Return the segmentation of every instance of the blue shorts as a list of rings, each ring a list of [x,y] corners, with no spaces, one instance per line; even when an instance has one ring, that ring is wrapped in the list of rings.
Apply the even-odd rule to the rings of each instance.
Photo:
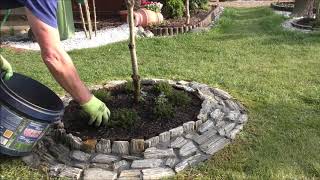
[[[57,28],[57,6],[58,0],[0,0],[0,5],[4,7],[9,7],[7,8],[14,7],[23,6],[28,8],[32,13],[32,14],[38,18],[43,22],[52,27]],[[0,8],[0,9],[4,9],[2,8]]]

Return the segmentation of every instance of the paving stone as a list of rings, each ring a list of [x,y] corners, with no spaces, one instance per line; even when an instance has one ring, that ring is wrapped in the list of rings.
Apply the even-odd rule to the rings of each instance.
[[[119,180],[130,180],[141,179],[142,177],[141,170],[123,170],[123,172],[122,170],[118,179]]]
[[[202,133],[203,133],[209,130],[210,129],[214,128],[214,124],[211,120],[207,120],[207,121],[200,125],[198,129],[199,132]]]
[[[198,149],[196,145],[191,141],[188,142],[188,143],[181,147],[181,149],[179,151],[179,155],[183,157],[189,156],[195,154]]]
[[[226,100],[224,102],[227,107],[233,111],[240,111],[240,109],[237,103],[234,101],[230,99]]]
[[[129,162],[125,160],[120,160],[122,161],[115,162],[113,165],[113,169],[117,171],[120,171],[130,169],[130,164]]]
[[[39,155],[35,153],[32,153],[26,156],[22,157],[22,161],[27,165],[32,168],[38,168],[41,162],[40,159]]]
[[[72,134],[68,134],[67,136],[66,134],[66,140],[68,143],[69,145],[70,143],[71,148],[75,150],[80,150],[83,144],[83,143],[80,137],[73,136]]]
[[[192,132],[195,130],[195,121],[191,121],[187,122],[183,124],[183,128],[185,133]]]
[[[168,149],[158,149],[154,147],[153,147],[146,149],[144,153],[144,157],[147,159],[158,159],[170,157],[174,157],[175,155],[175,154],[172,148]]]
[[[200,135],[195,132],[191,132],[185,135],[186,140],[187,139],[194,139],[194,138],[199,136]]]
[[[202,120],[198,120],[195,122],[195,127],[197,131],[203,122]]]
[[[210,112],[210,117],[216,122],[222,121],[224,117],[224,113],[220,110],[222,109],[215,109],[211,114]]]
[[[129,153],[129,142],[127,141],[114,141],[112,145],[112,153],[123,155],[128,155]]]
[[[156,137],[153,137],[145,141],[145,148],[153,147],[157,145],[160,141],[159,136],[154,136]]]
[[[217,131],[213,129],[212,129],[208,131],[202,134],[203,135],[195,136],[193,139],[194,141],[199,144],[203,144],[205,142],[209,140],[213,137],[217,135]]]
[[[84,175],[83,180],[115,180],[117,177],[117,173],[115,172],[110,171],[98,168],[91,168],[89,169],[88,169],[84,171]]]
[[[137,169],[148,168],[152,168],[159,167],[165,162],[161,159],[145,159],[141,160],[134,160],[132,163],[131,168]]]
[[[192,93],[190,92],[195,92],[196,90],[188,86],[184,85],[175,84],[174,87],[180,89],[181,89],[187,92]]]
[[[187,159],[189,165],[192,166],[198,165],[200,162],[203,162],[210,158],[210,157],[209,155],[197,153],[196,155],[192,156]]]
[[[222,149],[231,142],[230,141],[230,140],[226,138],[220,136],[210,140],[207,142],[201,145],[200,144],[200,149],[206,153],[207,154],[213,155],[213,154]]]
[[[175,148],[180,148],[188,142],[185,138],[181,137],[177,137],[174,141],[171,142],[170,147]]]
[[[145,143],[144,139],[132,139],[130,143],[130,150],[131,154],[141,154],[145,149]]]
[[[197,119],[202,120],[204,122],[208,120],[208,116],[211,111],[212,113],[213,108],[215,108],[216,107],[218,103],[215,99],[211,98],[212,99],[206,99],[202,102],[201,107],[201,109],[197,117]]]
[[[123,155],[122,157],[123,159],[132,161],[133,160],[140,160],[144,158],[140,156],[127,155]]]
[[[80,179],[81,175],[83,171],[83,169],[75,168],[71,167],[67,167],[63,169],[62,169],[58,177],[64,178],[68,178],[76,180]]]
[[[183,126],[179,126],[179,127],[169,130],[170,134],[170,137],[173,138],[174,138],[183,134]]]
[[[123,85],[127,83],[127,81],[125,80],[117,80],[115,81],[109,81],[105,86],[104,84],[104,88],[108,89],[111,88]]]
[[[235,128],[236,124],[237,123],[229,123],[225,124],[222,128],[218,129],[220,130],[218,131],[221,136],[226,136],[228,134]]]
[[[77,150],[73,150],[75,151],[72,151],[70,155],[71,159],[76,160],[82,162],[86,162],[90,159],[91,155],[87,153]]]
[[[189,165],[187,160],[184,160],[182,161],[175,166],[174,170],[178,173],[190,166],[191,165]]]
[[[165,165],[170,167],[173,168],[181,161],[177,158],[175,157],[171,157],[167,159],[165,163]]]
[[[92,168],[98,168],[108,170],[113,170],[113,167],[109,164],[94,163],[92,163],[92,165],[91,163],[89,167]]]
[[[112,155],[101,154],[97,154],[96,156],[92,158],[91,162],[94,163],[104,163],[109,164],[114,162],[120,160],[120,157]]]
[[[248,121],[248,117],[247,114],[241,114],[238,120],[239,123],[246,123]]]
[[[225,118],[230,121],[235,122],[237,121],[240,115],[240,112],[238,111],[230,111],[229,114],[227,114]]]
[[[152,168],[150,169],[143,169],[142,171],[143,179],[146,180],[150,180],[161,179],[174,176],[175,174],[175,172],[170,168]]]
[[[65,169],[67,166],[63,164],[56,164],[54,165],[49,167],[49,176],[53,177],[57,177],[63,169]]]
[[[71,158],[69,156],[70,152],[69,148],[68,148],[61,144],[54,144],[56,145],[51,145],[48,149],[49,151],[58,161],[67,165],[70,165]]]
[[[73,167],[83,169],[87,169],[89,166],[89,164],[87,163],[75,161],[73,161],[71,162],[72,166]]]
[[[159,142],[161,143],[162,142],[166,142],[170,141],[170,133],[171,132],[167,131],[165,132],[164,132],[160,134],[159,135]]]
[[[96,152],[99,153],[107,154],[111,153],[111,141],[106,139],[102,139],[97,143],[96,148]]]
[[[223,99],[231,99],[232,97],[230,94],[220,89],[216,88],[211,88],[211,91],[217,96],[221,97]]]

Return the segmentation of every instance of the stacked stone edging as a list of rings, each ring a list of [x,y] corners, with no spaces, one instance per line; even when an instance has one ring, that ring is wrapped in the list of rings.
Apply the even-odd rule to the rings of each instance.
[[[274,3],[271,3],[271,8],[273,8],[275,10],[281,11],[285,11],[292,12],[294,8],[292,7],[284,6],[280,5],[276,2],[272,2]],[[280,3],[285,3],[292,4],[292,2],[282,2]]]
[[[93,140],[84,142],[78,137],[72,134],[67,134],[62,123],[56,124],[37,146],[32,154],[23,158],[26,163],[33,167],[39,167],[40,164],[48,167],[49,175],[53,177],[62,177],[74,179],[78,179],[83,178],[84,180],[95,179],[157,179],[172,176],[188,167],[193,166],[208,159],[217,152],[232,142],[232,141],[242,129],[248,118],[245,108],[228,93],[216,88],[212,88],[207,85],[194,82],[165,80],[159,79],[145,79],[140,82],[145,85],[153,85],[164,80],[175,87],[190,93],[195,93],[202,101],[202,107],[197,118],[193,121],[187,122],[178,127],[169,130],[149,139],[133,139],[130,141],[111,141],[107,139]],[[96,86],[90,89],[111,88],[117,86],[124,85],[127,81],[113,81],[103,86]],[[70,99],[68,96],[62,98],[66,105]]]
[[[175,26],[167,27],[162,27],[160,28],[158,27],[150,29],[151,32],[156,36],[171,36],[185,33],[190,31],[193,29],[201,28],[203,27],[207,27],[213,23],[213,22],[217,21],[223,11],[223,8],[220,6],[212,6],[212,10],[210,11],[206,17],[196,24],[192,25]]]

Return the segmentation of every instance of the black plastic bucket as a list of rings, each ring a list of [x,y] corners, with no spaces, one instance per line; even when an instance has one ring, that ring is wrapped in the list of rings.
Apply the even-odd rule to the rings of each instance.
[[[60,98],[52,91],[49,88],[34,80],[18,73],[14,73],[13,77],[9,81],[4,81],[2,77],[0,80],[0,153],[12,156],[23,156],[29,154],[38,141],[40,140],[47,130],[50,125],[55,122],[61,120],[64,112],[64,107]]]

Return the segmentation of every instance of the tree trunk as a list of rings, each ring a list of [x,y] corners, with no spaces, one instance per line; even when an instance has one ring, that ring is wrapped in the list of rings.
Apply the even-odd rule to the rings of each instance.
[[[190,6],[189,3],[190,5],[189,0],[186,0],[186,24],[190,24]]]
[[[295,6],[293,12],[293,14],[292,15],[296,17],[313,17],[314,13],[313,12],[315,0],[296,0],[295,2]]]
[[[128,15],[129,21],[130,35],[130,39],[129,48],[131,55],[132,68],[133,72],[132,76],[134,88],[134,97],[135,103],[137,103],[139,102],[140,94],[140,78],[138,72],[138,67],[136,50],[135,35],[134,13],[134,8],[135,0],[127,0],[127,8],[129,12]]]
[[[316,16],[315,25],[314,26],[318,28],[320,27],[320,0],[316,0],[315,9],[316,7]]]

